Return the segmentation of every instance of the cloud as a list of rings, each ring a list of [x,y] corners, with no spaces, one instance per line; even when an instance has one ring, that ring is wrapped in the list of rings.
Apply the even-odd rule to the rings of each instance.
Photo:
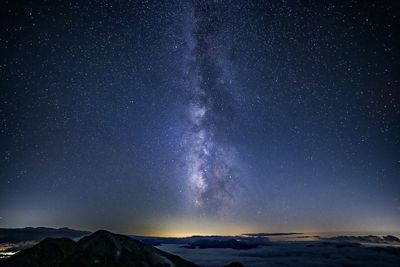
[[[222,266],[234,261],[241,262],[245,267],[272,266],[353,266],[375,266],[392,267],[397,266],[400,261],[400,248],[390,247],[369,247],[350,245],[347,243],[323,242],[301,242],[270,242],[268,246],[263,246],[246,250],[237,250],[225,248],[188,249],[176,244],[167,245],[163,245],[158,248],[185,258],[202,266],[210,267],[213,266]]]

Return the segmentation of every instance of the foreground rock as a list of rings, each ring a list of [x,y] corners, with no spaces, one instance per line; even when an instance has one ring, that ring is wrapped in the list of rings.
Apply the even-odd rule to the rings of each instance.
[[[11,257],[2,264],[2,266],[9,267],[62,267],[83,266],[88,267],[95,266],[99,267],[152,266],[162,267],[167,266],[186,267],[195,267],[197,265],[172,254],[162,251],[126,236],[115,234],[102,230],[100,230],[91,235],[84,238],[77,242],[64,238],[57,239],[47,238],[31,248],[20,252]]]

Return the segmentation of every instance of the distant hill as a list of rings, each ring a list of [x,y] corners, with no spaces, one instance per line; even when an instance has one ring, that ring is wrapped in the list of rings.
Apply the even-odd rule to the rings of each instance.
[[[286,233],[246,233],[241,235],[246,236],[261,237],[276,236],[286,236],[297,235],[301,235],[304,233],[288,232]]]
[[[257,247],[261,245],[265,245],[265,242],[260,242],[254,241],[256,242],[242,241],[238,240],[231,238],[233,239],[227,239],[223,240],[219,239],[210,239],[198,240],[187,245],[183,246],[183,247],[192,249],[201,248],[199,249],[212,248],[229,248],[241,250],[252,249]]]
[[[339,242],[347,242],[364,243],[385,244],[400,245],[400,239],[396,237],[391,235],[383,236],[382,237],[373,235],[369,235],[367,236],[338,236],[326,238],[322,238],[320,239],[325,240]]]
[[[126,236],[111,233],[104,230],[100,230],[89,236],[83,238],[77,242],[67,238],[61,238],[57,239],[51,238],[47,238],[31,248],[19,252],[5,261],[1,266],[8,267],[74,267],[79,266],[92,267],[90,266],[103,267],[147,266],[162,267],[166,266],[187,267],[196,267],[197,265],[172,254],[163,251]]]
[[[35,227],[27,227],[25,228],[0,228],[0,239],[1,243],[15,243],[29,241],[40,241],[48,237],[55,238],[79,238],[90,234],[90,232],[71,229],[66,227],[57,229],[55,228],[39,227],[33,228]]]

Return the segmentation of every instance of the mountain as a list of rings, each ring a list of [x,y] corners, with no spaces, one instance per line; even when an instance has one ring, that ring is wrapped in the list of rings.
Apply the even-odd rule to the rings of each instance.
[[[182,247],[194,249],[198,248],[202,249],[209,248],[229,248],[241,250],[252,249],[257,247],[260,245],[264,245],[265,243],[242,241],[234,239],[221,240],[215,239],[217,240],[209,239],[203,239],[205,240],[200,240],[196,241]]]
[[[383,236],[382,237],[373,235],[370,235],[366,236],[338,236],[326,238],[320,238],[323,240],[345,242],[366,243],[385,244],[400,245],[400,239],[396,237],[391,235]]]
[[[197,265],[172,254],[163,251],[126,236],[116,234],[103,230],[99,230],[91,235],[83,238],[77,242],[67,238],[54,239],[52,238],[47,238],[31,248],[19,252],[8,259],[3,263],[2,267],[70,267],[74,266],[97,267],[123,267],[128,266],[133,267],[137,266],[150,267],[165,267],[169,266],[182,267],[196,267]]]
[[[297,235],[301,235],[304,233],[289,232],[285,232],[287,233],[249,233],[241,234],[245,236],[260,237],[277,236],[286,236]]]
[[[81,231],[68,228],[67,227],[55,229],[56,228],[38,227],[35,228],[31,227],[27,227],[25,228],[0,228],[0,239],[2,243],[13,243],[31,241],[40,241],[48,237],[55,238],[80,238],[91,233],[87,231]]]

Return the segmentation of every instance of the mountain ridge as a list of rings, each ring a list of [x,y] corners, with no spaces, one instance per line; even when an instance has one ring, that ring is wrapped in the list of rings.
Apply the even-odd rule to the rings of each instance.
[[[43,240],[48,237],[55,238],[69,238],[73,239],[82,237],[90,234],[91,232],[87,231],[77,230],[66,227],[57,228],[43,227],[26,227],[24,228],[0,228],[0,238],[1,242],[6,243],[13,243],[29,241],[39,241]]]
[[[23,250],[6,260],[1,266],[6,267],[15,267],[19,266],[30,267],[68,267],[77,266],[120,267],[131,266],[178,267],[196,267],[197,265],[172,254],[165,252],[139,241],[126,236],[112,233],[105,230],[99,230],[92,234],[83,238],[76,242],[67,238],[46,238],[31,248]]]

